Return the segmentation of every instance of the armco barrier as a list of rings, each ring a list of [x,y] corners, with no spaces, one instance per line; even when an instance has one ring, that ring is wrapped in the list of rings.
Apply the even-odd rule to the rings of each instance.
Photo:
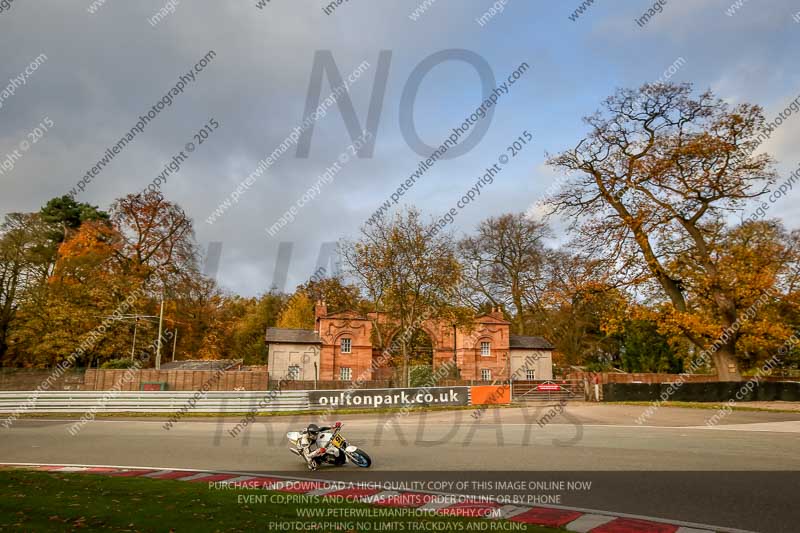
[[[739,402],[756,401],[800,401],[800,382],[750,382],[746,381],[738,382],[684,383],[678,386],[673,386],[670,393],[671,384],[667,383],[656,384],[616,383],[603,384],[603,401],[657,401],[665,398],[670,401],[721,402],[732,400]]]
[[[0,391],[0,413],[81,413],[89,411],[100,413],[147,412],[164,413],[178,412],[182,409],[190,412],[207,413],[238,413],[249,412],[255,409],[260,412],[297,411],[335,407],[356,408],[417,406],[422,405],[459,406],[470,405],[470,387],[433,387],[429,388],[387,389],[356,389],[349,394],[350,400],[342,402],[341,398],[349,391],[329,390],[235,391],[231,392],[211,391],[201,395],[197,392],[167,391],[119,391],[50,391],[36,393],[32,391]],[[379,403],[374,398],[382,398]]]
[[[305,410],[309,410],[308,391],[282,391],[277,393],[269,391],[239,392],[209,392],[197,398],[197,392],[179,392],[175,391],[153,392],[73,392],[65,391],[36,393],[28,391],[0,392],[0,413],[82,413],[90,410],[99,413],[146,412],[176,412],[189,405],[189,412],[212,413],[243,413],[258,408],[259,402],[266,403],[260,412],[271,412]]]

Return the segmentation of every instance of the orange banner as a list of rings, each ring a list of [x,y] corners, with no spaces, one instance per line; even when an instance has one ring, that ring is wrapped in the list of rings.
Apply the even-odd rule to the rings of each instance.
[[[509,404],[511,401],[511,391],[508,383],[494,386],[471,386],[471,405],[477,405],[502,404]]]

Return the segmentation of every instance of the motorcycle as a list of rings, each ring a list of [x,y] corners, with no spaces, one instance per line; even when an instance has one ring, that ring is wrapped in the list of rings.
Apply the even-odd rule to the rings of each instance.
[[[307,463],[309,470],[315,470],[324,463],[338,466],[345,464],[348,460],[357,466],[364,468],[370,467],[372,463],[371,459],[367,453],[355,446],[349,445],[340,432],[342,426],[341,422],[336,422],[333,427],[321,427],[316,442],[317,448],[309,453],[309,459]],[[303,449],[309,445],[308,437],[303,432],[292,432],[286,433],[290,444],[289,451],[305,459]]]

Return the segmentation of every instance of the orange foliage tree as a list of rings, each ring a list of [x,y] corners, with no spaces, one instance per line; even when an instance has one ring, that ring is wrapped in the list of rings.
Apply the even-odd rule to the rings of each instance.
[[[714,243],[724,234],[727,214],[744,207],[746,202],[767,193],[776,176],[769,155],[754,153],[765,121],[760,107],[747,104],[731,106],[707,92],[694,96],[689,85],[651,84],[636,90],[620,90],[604,102],[601,110],[585,119],[591,131],[573,148],[549,159],[549,165],[574,177],[550,202],[555,212],[571,216],[584,249],[608,261],[609,266],[627,274],[631,283],[646,284],[664,298],[666,319],[701,350],[717,343],[711,356],[721,380],[741,379],[737,358],[741,332],[735,328],[744,310],[741,295],[761,293],[766,288],[761,282],[746,286],[727,275]]]

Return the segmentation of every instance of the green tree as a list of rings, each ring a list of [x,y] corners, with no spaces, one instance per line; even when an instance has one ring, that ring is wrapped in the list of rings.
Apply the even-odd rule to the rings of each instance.
[[[644,320],[631,320],[625,324],[621,362],[622,369],[628,372],[659,373],[679,373],[683,371],[682,361],[669,343],[667,337],[659,332],[657,324]]]
[[[66,195],[49,200],[45,206],[41,208],[40,213],[43,221],[53,225],[54,229],[51,235],[56,243],[64,242],[69,237],[70,233],[78,229],[82,223],[89,221],[108,221],[109,214],[90,204],[77,202],[71,197]]]

